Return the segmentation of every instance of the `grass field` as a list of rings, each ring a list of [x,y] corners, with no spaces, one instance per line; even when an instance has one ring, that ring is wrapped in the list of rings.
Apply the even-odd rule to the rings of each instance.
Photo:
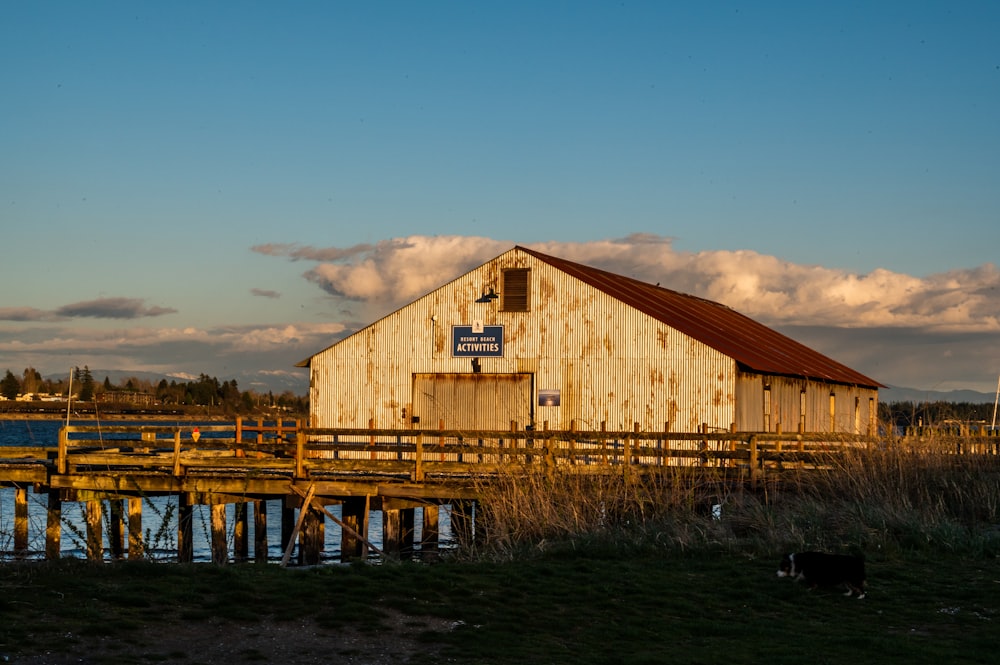
[[[364,662],[364,650],[345,646],[341,638],[348,629],[376,642],[389,618],[401,616],[416,645],[391,662],[632,664],[675,663],[994,663],[1000,643],[1000,570],[995,560],[916,556],[890,560],[869,559],[869,595],[863,600],[844,597],[839,590],[813,590],[775,575],[777,560],[708,552],[674,556],[637,555],[621,558],[613,548],[585,553],[562,551],[508,563],[391,564],[380,566],[333,566],[304,570],[262,566],[167,565],[142,563],[95,565],[74,561],[0,566],[0,652],[14,662],[92,663],[213,662],[180,646],[165,650],[152,635],[196,633],[209,624],[219,641],[232,640],[229,662],[269,662],[268,654],[257,649],[241,651],[237,629],[251,633],[276,623],[296,626],[307,618],[318,632],[283,662]],[[441,619],[433,631],[422,628],[422,617]],[[326,652],[326,660],[311,660],[319,649]]]
[[[721,663],[820,664],[827,663],[995,663],[1000,651],[1000,458],[885,447],[832,458],[829,470],[782,474],[780,482],[735,489],[700,475],[697,485],[669,473],[637,479],[517,476],[483,489],[482,541],[435,564],[388,562],[381,564],[288,569],[272,565],[187,565],[144,562],[92,564],[77,560],[0,565],[0,656],[27,665],[181,663],[349,663],[357,665],[420,663],[619,665]],[[866,554],[870,591],[864,600],[845,597],[840,590],[812,589],[775,575],[782,551],[815,549]]]

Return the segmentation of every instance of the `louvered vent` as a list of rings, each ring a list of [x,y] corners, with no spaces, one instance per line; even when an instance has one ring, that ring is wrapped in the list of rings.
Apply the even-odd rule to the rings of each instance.
[[[529,282],[530,270],[526,268],[518,268],[516,269],[508,269],[503,271],[502,300],[502,311],[517,312],[524,312],[529,311]]]

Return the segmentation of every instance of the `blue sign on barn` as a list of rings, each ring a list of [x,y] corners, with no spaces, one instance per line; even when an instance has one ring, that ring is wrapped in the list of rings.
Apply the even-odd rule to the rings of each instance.
[[[473,325],[452,325],[452,357],[503,357],[503,326],[484,326],[478,323]]]

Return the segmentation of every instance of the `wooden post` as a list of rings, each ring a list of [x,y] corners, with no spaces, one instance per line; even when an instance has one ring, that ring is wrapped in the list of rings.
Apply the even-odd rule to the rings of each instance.
[[[443,436],[439,436],[439,447],[441,450],[439,457],[440,461],[445,461],[445,455],[444,450],[445,440]],[[445,421],[441,418],[439,421],[439,430],[444,430],[445,426]]]
[[[247,502],[243,501],[239,501],[234,504],[233,558],[235,562],[243,563],[249,559],[249,528]]]
[[[341,539],[341,562],[346,563],[355,560],[367,561],[368,553],[368,540],[370,496],[361,496],[345,497],[341,507],[342,524]]]
[[[555,444],[555,440],[547,436],[544,439],[545,444],[544,449],[544,459],[547,477],[550,481],[553,479],[556,466],[556,459],[553,448]],[[543,431],[547,433],[549,429],[548,421],[543,421]]]
[[[627,482],[631,479],[631,469],[633,462],[633,451],[639,430],[639,423],[635,422],[633,426],[634,435],[625,437],[623,441],[623,455],[624,477]]]
[[[405,508],[400,511],[400,559],[413,559],[415,540],[415,508]]]
[[[15,557],[19,559],[25,557],[28,549],[29,529],[27,491],[26,487],[17,486],[15,490],[15,520],[14,549]]]
[[[308,514],[311,502],[315,492],[315,484],[311,484],[304,495],[301,495],[301,502],[298,517],[290,534],[284,552],[281,562],[281,566],[286,567],[290,559],[293,548]],[[300,550],[299,557],[300,562],[305,558]],[[292,484],[289,489],[296,492],[297,488]]]
[[[424,505],[422,511],[422,530],[420,547],[422,555],[434,556],[438,553],[440,536],[439,525],[439,507],[436,505]]]
[[[282,552],[287,552],[290,545],[292,545],[296,521],[296,516],[295,507],[290,503],[289,499],[282,500],[281,517],[281,537],[280,546]]]
[[[569,463],[573,465],[577,464],[576,451],[576,438],[571,436],[569,443],[569,454],[570,452]],[[575,423],[575,419],[571,419],[569,429],[571,435],[576,432]]]
[[[143,558],[145,554],[142,527],[142,514],[143,506],[141,497],[130,497],[127,501],[128,539],[128,557],[131,561]]]
[[[424,478],[423,461],[423,436],[421,432],[416,435],[415,447],[414,470],[413,480],[416,482],[423,482]]]
[[[304,463],[305,441],[306,435],[299,429],[296,434],[295,470],[295,478],[300,479],[305,478]]]
[[[357,530],[361,537],[362,542],[361,549],[361,557],[362,561],[367,561],[369,554],[369,521],[371,505],[371,496],[366,494],[364,498],[364,504],[362,516],[363,520],[358,526]]]
[[[64,427],[59,430],[57,457],[57,470],[59,474],[66,474],[67,470],[67,459],[68,437],[68,432],[66,427]]]
[[[116,560],[121,560],[125,558],[124,527],[125,523],[124,508],[124,499],[118,498],[109,500],[109,511],[110,515],[108,540],[111,557]]]
[[[182,475],[182,469],[180,461],[181,445],[181,434],[179,429],[174,432],[173,449],[173,474],[176,478]]]
[[[383,508],[382,514],[383,528],[383,551],[390,554],[400,555],[401,551],[402,536],[401,529],[401,517],[399,509],[387,509]]]
[[[103,530],[102,525],[103,511],[102,502],[99,500],[87,500],[85,504],[86,528],[86,537],[87,559],[90,561],[95,561],[99,562],[103,560]]]
[[[662,447],[666,449],[661,455],[660,462],[661,465],[668,466],[671,464],[672,458],[670,455],[671,451],[671,443],[669,439],[665,438],[662,442]],[[670,421],[664,421],[664,434],[668,434],[671,430],[671,425]]]
[[[267,563],[268,559],[267,509],[267,502],[264,500],[256,500],[253,502],[254,524],[254,559],[256,563]]]
[[[607,465],[609,461],[608,456],[608,452],[607,439],[603,435],[601,439],[602,443],[602,452],[603,464]],[[602,434],[606,432],[606,421],[601,421],[601,430]]]
[[[299,563],[305,565],[319,565],[324,542],[325,529],[322,513],[314,508],[311,501],[304,503],[301,509],[305,514],[300,533]]]
[[[242,417],[237,416],[235,420],[235,443],[237,444],[242,443],[243,431],[242,421]]]
[[[756,435],[751,435],[749,442],[750,454],[750,460],[749,460],[751,479],[754,484],[759,479],[760,472],[758,465],[758,444]]]
[[[140,434],[141,441],[144,445],[139,448],[140,451],[144,453],[149,452],[150,449],[155,446],[156,438],[156,432],[152,431],[141,431]]]
[[[728,443],[728,448],[731,453],[735,451],[737,447],[735,439],[731,439]],[[728,467],[732,467],[736,466],[736,460],[732,457],[730,457],[727,464]],[[730,426],[730,433],[735,434],[737,430],[736,422],[732,422]]]
[[[46,560],[58,560],[61,555],[61,508],[62,504],[59,490],[50,488],[47,496],[48,500],[47,513],[46,542]]]
[[[178,563],[191,563],[193,560],[193,508],[190,493],[183,492],[178,495],[178,517],[177,536],[178,558]]]
[[[229,561],[227,542],[226,503],[213,503],[210,505],[211,525],[211,544],[212,562],[218,564],[225,564]]]

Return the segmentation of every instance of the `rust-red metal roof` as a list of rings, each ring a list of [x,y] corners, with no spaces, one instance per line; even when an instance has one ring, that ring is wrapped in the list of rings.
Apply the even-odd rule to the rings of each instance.
[[[747,369],[762,373],[798,377],[873,388],[886,386],[722,304],[646,283],[620,275],[548,255],[519,246],[522,251],[582,281],[630,306],[732,358]]]

